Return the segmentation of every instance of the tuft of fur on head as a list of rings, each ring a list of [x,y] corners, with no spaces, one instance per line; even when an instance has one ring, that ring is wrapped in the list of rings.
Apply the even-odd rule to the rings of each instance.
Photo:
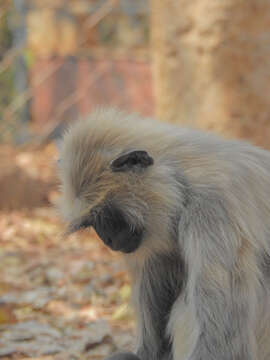
[[[60,146],[60,176],[62,184],[62,196],[60,202],[60,210],[65,219],[71,223],[90,214],[92,209],[101,209],[105,204],[112,203],[120,209],[128,221],[131,227],[142,226],[145,230],[144,241],[136,253],[143,252],[144,256],[154,252],[166,251],[172,247],[171,240],[171,227],[172,219],[176,217],[185,199],[179,188],[179,183],[178,179],[181,174],[177,174],[173,171],[167,158],[164,145],[170,143],[166,137],[172,137],[167,131],[162,131],[164,126],[153,120],[142,120],[138,115],[130,115],[118,110],[109,108],[96,110],[86,119],[80,120],[67,131]],[[154,164],[141,171],[124,171],[114,172],[109,164],[120,155],[133,150],[144,150],[154,159]],[[164,140],[164,144],[160,144],[160,137]]]

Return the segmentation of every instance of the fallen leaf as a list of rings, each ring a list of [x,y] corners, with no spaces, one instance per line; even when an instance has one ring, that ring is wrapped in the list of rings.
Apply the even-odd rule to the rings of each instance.
[[[121,304],[115,311],[112,315],[112,319],[115,320],[128,320],[133,318],[133,315],[130,309],[127,304]]]
[[[12,305],[6,304],[0,304],[0,325],[3,324],[11,324],[16,322],[17,321],[16,317],[14,313],[14,308]]]
[[[131,288],[129,284],[126,284],[121,287],[119,292],[122,300],[124,301],[128,301],[130,299],[131,293]]]

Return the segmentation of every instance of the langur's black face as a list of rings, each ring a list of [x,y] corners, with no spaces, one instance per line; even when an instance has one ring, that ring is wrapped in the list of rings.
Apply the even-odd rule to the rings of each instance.
[[[137,227],[132,226],[125,218],[121,211],[112,205],[106,205],[101,209],[99,210],[94,218],[93,222],[93,226],[95,230],[105,245],[116,251],[120,251],[124,253],[130,253],[135,251],[140,245],[142,241],[143,237],[144,229],[141,227],[135,226]]]
[[[80,219],[75,221],[70,224],[68,233],[72,233],[78,230],[93,227],[98,235],[105,245],[115,251],[120,251],[124,253],[130,253],[135,251],[140,245],[143,239],[144,229],[142,225],[135,225],[130,223],[125,217],[121,210],[111,203],[99,206],[91,210],[89,214]]]

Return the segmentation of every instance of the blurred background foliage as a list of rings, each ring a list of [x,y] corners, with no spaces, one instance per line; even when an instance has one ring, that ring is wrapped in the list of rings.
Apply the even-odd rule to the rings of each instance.
[[[3,141],[13,141],[20,144],[31,141],[33,135],[49,132],[54,126],[86,114],[96,105],[116,105],[147,114],[153,113],[153,104],[151,87],[149,80],[151,76],[149,66],[149,5],[147,1],[141,0],[134,1],[130,0],[69,0],[44,1],[34,0],[2,0],[0,5],[1,17],[1,42],[0,79],[2,83],[0,98],[0,134]],[[137,95],[144,87],[145,101]],[[137,84],[138,74],[145,84]]]
[[[59,135],[68,122],[87,115],[96,105],[113,105],[148,116],[156,114],[161,120],[179,123],[219,132],[226,136],[243,138],[268,148],[270,136],[269,125],[270,108],[269,103],[270,79],[269,41],[270,5],[268,0],[228,0],[219,4],[214,0],[163,0],[0,0],[0,34],[1,38],[0,69],[1,90],[0,97],[0,134],[2,141],[12,141],[19,144],[32,142],[38,135],[45,139],[52,139]]]

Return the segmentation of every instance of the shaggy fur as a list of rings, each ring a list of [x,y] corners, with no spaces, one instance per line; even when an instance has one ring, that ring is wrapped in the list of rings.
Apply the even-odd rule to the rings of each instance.
[[[104,109],[95,112],[88,118],[75,124],[64,137],[61,149],[60,175],[62,182],[62,198],[60,207],[72,231],[92,225],[98,215],[107,206],[116,207],[124,216],[131,229],[144,228],[144,234],[142,242],[136,251],[124,255],[131,276],[133,287],[133,302],[137,311],[138,325],[138,339],[136,353],[141,360],[270,360],[270,200],[270,153],[240,141],[227,141],[211,134],[186,129],[131,115],[112,109]],[[127,167],[128,171],[113,171],[109,164],[122,165],[123,155],[134,150],[148,154],[153,161],[144,167]]]

